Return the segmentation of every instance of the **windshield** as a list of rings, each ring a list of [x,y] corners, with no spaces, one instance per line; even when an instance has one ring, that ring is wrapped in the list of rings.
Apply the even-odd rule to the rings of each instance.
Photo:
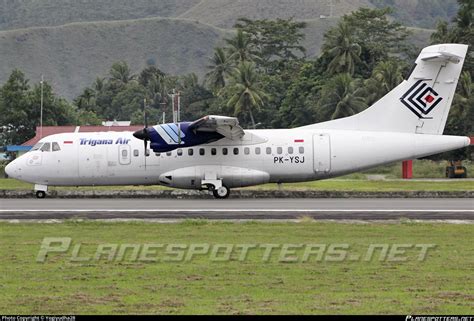
[[[36,143],[30,151],[35,151],[40,149],[43,144],[44,143],[37,143],[37,145]]]
[[[48,141],[47,143],[43,143],[45,144],[41,147],[41,151],[45,152],[49,152],[50,150],[51,145]]]

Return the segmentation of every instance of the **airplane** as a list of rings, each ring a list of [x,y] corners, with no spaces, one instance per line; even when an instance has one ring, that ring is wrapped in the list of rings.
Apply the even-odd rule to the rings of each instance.
[[[211,191],[215,198],[227,198],[232,188],[269,183],[299,182],[326,179],[398,161],[418,158],[467,146],[471,143],[468,137],[442,135],[451,105],[468,46],[463,44],[442,44],[425,47],[419,55],[409,75],[395,88],[367,109],[352,116],[291,129],[243,129],[236,118],[212,115],[206,116],[193,122],[185,122],[162,124],[144,128],[135,132],[105,132],[56,134],[43,138],[28,152],[7,165],[5,169],[7,176],[35,184],[36,197],[45,198],[49,186],[146,185],[161,185],[175,188],[205,190]]]

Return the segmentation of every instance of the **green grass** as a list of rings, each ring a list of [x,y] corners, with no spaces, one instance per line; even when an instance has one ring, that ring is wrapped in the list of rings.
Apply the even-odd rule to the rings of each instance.
[[[224,314],[257,313],[304,313],[345,314],[349,313],[446,314],[469,314],[474,310],[474,277],[472,271],[474,264],[474,225],[436,224],[405,222],[393,224],[344,224],[313,222],[304,219],[298,223],[225,223],[200,220],[173,224],[162,224],[141,222],[117,223],[67,221],[59,224],[24,223],[20,224],[0,223],[0,312],[7,314],[56,314],[115,313],[122,314],[175,313]],[[72,253],[50,254],[44,264],[35,261],[43,237],[71,237],[74,244],[82,244],[81,256],[92,255],[100,243],[132,243],[189,244],[193,243],[228,244],[338,244],[347,243],[350,247],[349,253],[364,255],[370,243],[437,244],[436,248],[429,251],[425,261],[416,261],[417,252],[408,250],[408,259],[403,262],[380,261],[376,258],[368,262],[360,261],[331,262],[315,261],[286,263],[278,262],[278,250],[267,263],[262,261],[263,250],[251,250],[247,260],[239,261],[236,254],[227,262],[210,261],[209,256],[199,256],[188,262],[114,262],[104,260],[80,263],[68,261]],[[164,256],[163,251],[158,250],[158,258]]]
[[[372,192],[412,191],[465,191],[474,190],[474,183],[470,181],[455,180],[447,181],[400,181],[396,180],[386,181],[349,180],[331,179],[327,180],[310,182],[286,184],[282,184],[282,188],[288,190],[305,190],[328,191],[349,191]],[[272,189],[276,189],[279,187],[275,184],[268,184],[264,185],[251,187],[249,189],[267,190]]]

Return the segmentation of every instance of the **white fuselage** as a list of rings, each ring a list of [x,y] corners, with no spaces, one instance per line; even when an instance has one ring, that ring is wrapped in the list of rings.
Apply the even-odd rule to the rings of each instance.
[[[209,144],[179,149],[167,153],[155,154],[151,150],[145,161],[144,150],[144,142],[133,137],[131,132],[110,132],[58,134],[42,138],[41,143],[58,143],[60,150],[52,151],[32,150],[8,165],[7,172],[11,177],[40,185],[68,185],[72,186],[89,185],[162,185],[181,188],[193,188],[200,189],[203,180],[220,179],[228,188],[262,184],[270,182],[293,182],[323,179],[341,175],[396,161],[421,157],[463,147],[469,145],[469,139],[465,137],[401,133],[393,132],[373,132],[338,130],[314,130],[301,128],[297,129],[265,130],[246,130],[243,139],[234,141],[225,138]]]

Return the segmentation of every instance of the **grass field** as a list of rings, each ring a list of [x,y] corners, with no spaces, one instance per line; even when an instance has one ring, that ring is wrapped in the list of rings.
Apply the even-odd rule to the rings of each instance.
[[[406,221],[394,224],[343,224],[319,222],[303,219],[297,223],[231,223],[200,221],[186,221],[174,224],[165,224],[140,222],[116,223],[67,221],[59,224],[27,223],[23,224],[0,223],[0,311],[5,314],[29,314],[140,313],[200,313],[234,314],[247,313],[327,313],[332,314],[363,313],[438,314],[470,314],[474,309],[474,277],[472,270],[474,263],[474,224],[431,224]],[[43,237],[70,237],[74,245],[81,244],[80,257],[92,256],[99,244],[109,243],[212,244],[349,244],[349,255],[357,254],[363,256],[370,244],[435,244],[424,261],[417,261],[418,251],[408,249],[406,261],[380,261],[376,255],[369,261],[360,260],[332,262],[313,258],[303,263],[300,250],[290,257],[300,258],[295,262],[279,262],[279,250],[266,261],[262,259],[263,248],[250,251],[246,260],[238,260],[238,253],[232,253],[230,261],[211,261],[208,255],[198,255],[189,261],[171,262],[163,260],[164,251],[158,250],[158,262],[134,262],[127,259],[110,262],[104,259],[85,262],[70,262],[72,249],[65,253],[51,253],[44,263],[35,262]]]

